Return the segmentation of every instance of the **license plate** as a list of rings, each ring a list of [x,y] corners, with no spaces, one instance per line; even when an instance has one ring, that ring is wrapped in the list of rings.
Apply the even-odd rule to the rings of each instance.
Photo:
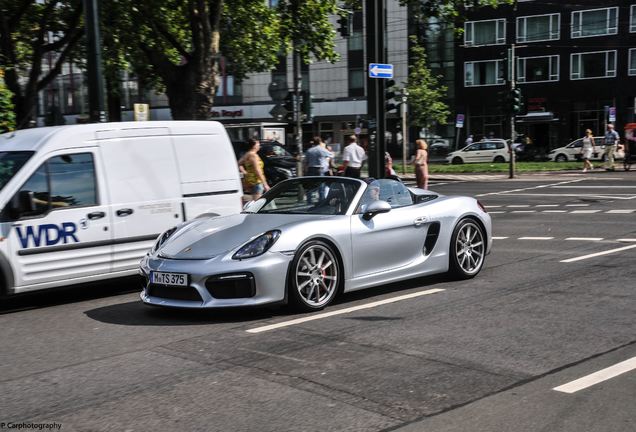
[[[188,286],[188,275],[181,273],[155,272],[151,272],[151,283],[157,284],[179,286]]]

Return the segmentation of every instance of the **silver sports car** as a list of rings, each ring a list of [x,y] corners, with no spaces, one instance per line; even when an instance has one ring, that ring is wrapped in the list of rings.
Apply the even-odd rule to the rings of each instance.
[[[408,188],[398,180],[388,179],[366,181],[340,177],[300,177],[280,182],[259,200],[248,203],[241,214],[222,217],[206,217],[187,222],[162,234],[151,251],[141,260],[140,271],[146,282],[140,298],[147,304],[168,307],[191,308],[232,307],[288,302],[305,311],[321,309],[333,301],[337,294],[420,276],[446,272],[453,278],[465,279],[474,277],[481,269],[492,245],[491,218],[477,200],[468,197],[446,196],[415,188]]]

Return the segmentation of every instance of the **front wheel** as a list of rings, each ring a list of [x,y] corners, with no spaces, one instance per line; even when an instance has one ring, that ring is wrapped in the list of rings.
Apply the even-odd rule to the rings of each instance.
[[[477,222],[472,219],[467,218],[461,220],[454,229],[450,244],[449,273],[452,278],[457,279],[468,279],[473,277],[478,274],[484,263],[486,248],[486,241],[484,232]]]
[[[560,154],[556,156],[555,161],[558,162],[566,162],[568,160],[567,156],[563,154]]]
[[[313,311],[322,309],[332,302],[337,293],[341,275],[340,266],[335,253],[329,245],[319,240],[314,240],[303,245],[297,252],[292,262],[288,285],[288,292],[290,304],[301,311]]]
[[[501,163],[505,162],[505,158],[502,156],[496,156],[494,159],[494,163]]]
[[[456,157],[452,159],[452,164],[456,164],[455,165],[459,164],[463,164],[463,159],[459,157]]]

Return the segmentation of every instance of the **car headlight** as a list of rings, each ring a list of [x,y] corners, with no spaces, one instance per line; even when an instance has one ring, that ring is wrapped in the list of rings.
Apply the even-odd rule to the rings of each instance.
[[[240,247],[238,251],[232,256],[232,259],[238,260],[255,257],[264,254],[276,241],[280,235],[280,230],[271,230],[253,239],[244,245]]]
[[[151,248],[151,253],[155,253],[176,231],[178,227],[174,227],[167,230],[160,235],[157,239],[152,249]]]

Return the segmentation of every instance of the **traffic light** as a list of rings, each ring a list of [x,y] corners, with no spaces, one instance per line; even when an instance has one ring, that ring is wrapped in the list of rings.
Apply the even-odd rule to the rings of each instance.
[[[512,112],[515,114],[519,114],[522,110],[523,99],[522,96],[520,87],[516,87],[512,89]]]
[[[397,99],[398,94],[396,89],[394,80],[386,80],[385,85],[385,113],[391,113],[396,111],[398,106]]]
[[[301,93],[301,111],[304,116],[304,121],[311,121],[312,117],[312,108],[313,110],[312,102],[312,98],[309,91],[303,91]]]
[[[349,12],[347,11],[342,15],[338,18],[337,22],[339,26],[338,31],[342,37],[346,37],[350,36],[351,32],[351,21],[349,17]]]
[[[286,119],[291,123],[294,119],[294,96],[293,92],[288,92],[283,101],[283,107],[287,112],[285,116]]]

